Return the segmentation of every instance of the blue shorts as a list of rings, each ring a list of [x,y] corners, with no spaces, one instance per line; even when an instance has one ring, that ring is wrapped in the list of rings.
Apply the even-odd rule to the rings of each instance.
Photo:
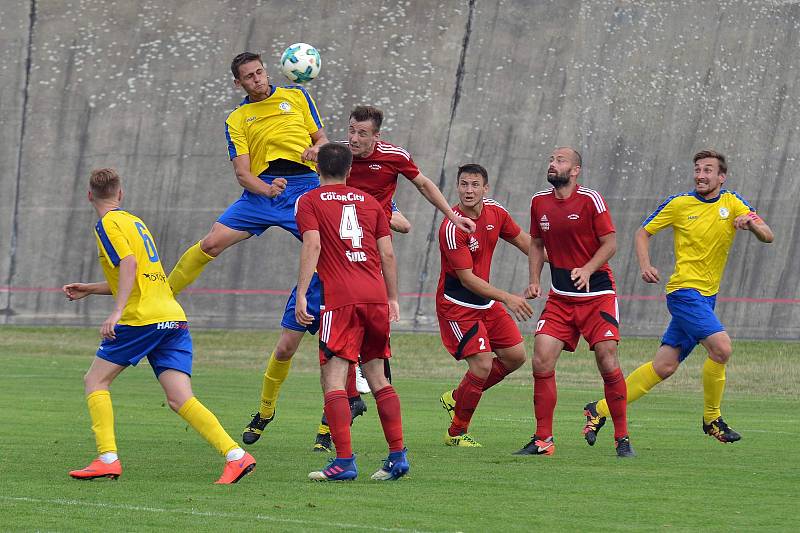
[[[700,341],[716,333],[724,331],[724,327],[714,313],[716,296],[704,296],[694,289],[679,289],[666,295],[668,309],[672,317],[671,321],[661,340],[662,344],[672,346],[680,349],[679,361],[683,361]]]
[[[307,312],[314,317],[314,321],[308,326],[297,323],[295,315],[296,295],[297,287],[295,286],[286,304],[285,311],[281,323],[282,328],[303,332],[307,331],[314,336],[319,329],[319,322],[322,287],[317,273],[315,272],[312,277],[309,287],[306,294],[307,304]]]
[[[103,339],[96,353],[97,357],[112,363],[122,366],[135,365],[146,356],[157,378],[164,370],[171,369],[180,371],[191,376],[192,366],[192,341],[189,331],[187,322],[172,321],[140,326],[116,325],[114,330],[116,335],[115,339]]]
[[[268,227],[277,226],[291,232],[297,239],[301,239],[296,223],[294,210],[296,201],[302,194],[319,186],[319,177],[314,171],[305,174],[290,176],[274,176],[263,174],[258,177],[268,185],[277,177],[284,177],[287,181],[287,187],[283,192],[274,198],[270,198],[264,195],[254,194],[246,190],[242,194],[240,198],[230,206],[226,210],[216,221],[235,230],[248,232],[253,235],[261,235]]]

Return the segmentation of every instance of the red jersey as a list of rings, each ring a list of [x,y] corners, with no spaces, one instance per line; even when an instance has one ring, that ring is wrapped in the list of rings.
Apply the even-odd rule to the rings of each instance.
[[[383,141],[377,141],[371,154],[364,158],[353,157],[351,173],[347,179],[347,185],[365,191],[374,197],[382,207],[388,219],[391,219],[391,202],[396,190],[398,175],[401,174],[411,181],[419,175],[420,171],[408,152],[402,148]]]
[[[606,262],[590,276],[589,284],[590,292],[578,291],[570,277],[571,270],[585,265],[594,255],[600,246],[600,237],[616,231],[605,201],[598,192],[579,185],[571,196],[565,199],[556,198],[554,188],[534,193],[531,202],[531,222],[530,229],[531,237],[543,239],[548,256],[551,274],[551,294],[569,297],[590,297],[605,294],[615,294],[615,285],[611,269]]]
[[[480,216],[474,220],[477,230],[471,234],[466,233],[459,229],[448,219],[443,220],[439,230],[439,246],[441,254],[441,272],[436,295],[436,309],[439,317],[455,320],[466,320],[479,319],[485,311],[493,305],[494,301],[474,293],[462,286],[455,270],[471,269],[476,276],[489,283],[492,256],[499,239],[510,240],[518,236],[521,230],[503,206],[491,199],[484,198]],[[457,205],[452,208],[460,216],[465,216]]]
[[[321,247],[317,270],[323,286],[322,303],[327,310],[349,305],[364,303],[389,303],[377,243],[377,239],[390,235],[388,222],[376,200],[362,191],[343,184],[321,186],[304,194],[298,199],[295,216],[301,234],[310,230],[319,230]]]

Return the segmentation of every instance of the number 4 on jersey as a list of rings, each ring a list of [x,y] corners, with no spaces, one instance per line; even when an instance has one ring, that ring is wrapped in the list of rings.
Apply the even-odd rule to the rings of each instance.
[[[354,204],[347,204],[342,206],[342,215],[340,223],[340,239],[345,240],[350,239],[352,248],[361,248],[361,241],[363,237],[363,230],[358,221],[357,216],[356,209]]]

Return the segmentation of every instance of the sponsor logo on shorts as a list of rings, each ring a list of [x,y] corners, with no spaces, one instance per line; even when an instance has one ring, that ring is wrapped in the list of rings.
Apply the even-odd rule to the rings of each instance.
[[[604,337],[613,337],[614,335],[614,334],[611,330],[607,330],[607,331],[604,335]]]
[[[157,323],[156,330],[171,329],[188,329],[188,323],[179,321],[169,321]]]

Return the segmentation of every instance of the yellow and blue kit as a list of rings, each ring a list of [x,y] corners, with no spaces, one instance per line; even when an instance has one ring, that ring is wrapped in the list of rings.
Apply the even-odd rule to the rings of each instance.
[[[717,198],[706,200],[693,191],[669,197],[641,225],[651,236],[668,227],[672,227],[674,236],[675,269],[666,286],[667,303],[672,319],[662,339],[661,343],[680,348],[680,361],[686,358],[699,341],[725,329],[714,313],[716,297],[736,230],[733,223],[736,218],[755,210],[736,192],[723,189]]]
[[[277,176],[287,179],[286,189],[274,199],[247,191],[218,218],[218,222],[233,229],[259,235],[272,226],[277,226],[291,232],[296,238],[300,238],[294,215],[294,205],[298,197],[320,184],[313,162],[301,160],[303,152],[313,144],[310,135],[321,129],[323,125],[313,99],[302,86],[295,85],[284,87],[271,87],[270,96],[259,102],[250,102],[248,96],[226,119],[226,135],[230,159],[247,154],[250,158],[250,169],[253,174],[269,185]]]
[[[131,255],[136,259],[137,267],[133,287],[115,331],[116,339],[104,339],[97,352],[98,357],[123,366],[134,365],[146,355],[157,375],[166,368],[173,368],[191,375],[192,345],[184,311],[175,299],[167,281],[153,237],[142,220],[127,211],[116,209],[105,214],[96,224],[95,231],[100,264],[113,295],[117,295],[120,271],[119,267],[121,260]]]

